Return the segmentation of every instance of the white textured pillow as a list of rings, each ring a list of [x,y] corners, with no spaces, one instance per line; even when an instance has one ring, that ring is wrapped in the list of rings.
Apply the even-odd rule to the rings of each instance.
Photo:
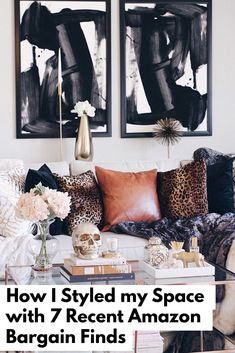
[[[25,178],[25,173],[22,163],[12,168],[4,171],[0,171],[0,235],[6,237],[14,237],[31,233],[32,224],[28,221],[22,219],[16,215],[15,208],[20,195],[23,191]]]

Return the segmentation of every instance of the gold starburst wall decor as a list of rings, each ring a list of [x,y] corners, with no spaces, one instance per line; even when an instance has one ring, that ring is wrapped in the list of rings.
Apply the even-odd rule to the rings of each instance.
[[[167,146],[168,160],[170,157],[170,145],[174,145],[174,144],[178,143],[182,136],[183,131],[182,130],[182,126],[179,121],[176,120],[171,118],[167,118],[159,120],[155,123],[153,130],[155,139],[162,144]]]

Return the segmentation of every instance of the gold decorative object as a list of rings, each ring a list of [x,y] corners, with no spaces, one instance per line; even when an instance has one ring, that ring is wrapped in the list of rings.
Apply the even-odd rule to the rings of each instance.
[[[183,262],[184,269],[185,268],[187,268],[189,263],[195,263],[197,267],[205,266],[204,260],[204,256],[201,253],[197,252],[179,252],[181,253],[177,253],[173,254],[173,258],[174,258]]]
[[[77,133],[75,145],[75,158],[76,160],[80,160],[91,161],[93,158],[93,145],[91,133],[89,126],[88,120],[88,116],[84,114],[80,119],[80,124]]]
[[[197,247],[198,246],[197,241],[197,237],[192,237],[192,247]]]
[[[102,253],[102,257],[105,258],[117,258],[121,255],[120,254],[116,252],[117,253],[112,253],[108,251],[103,251]]]
[[[191,241],[190,252],[199,252],[198,240],[197,237],[192,237]]]
[[[94,117],[95,115],[95,110],[96,110],[87,100],[85,101],[80,101],[75,104],[74,109],[70,112],[76,113],[80,119],[80,124],[77,133],[75,145],[75,159],[78,160],[89,161],[93,159],[93,148],[92,137],[91,132],[89,127],[88,116],[90,117]]]
[[[176,241],[171,241],[171,246],[174,251],[178,251],[182,250],[182,248],[184,244],[184,242]]]
[[[172,145],[178,143],[182,135],[182,126],[179,121],[176,120],[171,118],[166,118],[157,121],[153,129],[154,133],[154,138],[162,144],[167,146],[167,150],[168,160],[170,157],[170,144]]]
[[[62,85],[63,81],[62,72],[62,67],[61,52],[61,48],[59,48],[58,55],[58,89],[59,107],[59,120],[60,128],[59,132],[60,140],[60,160],[63,161],[63,135],[62,116]]]

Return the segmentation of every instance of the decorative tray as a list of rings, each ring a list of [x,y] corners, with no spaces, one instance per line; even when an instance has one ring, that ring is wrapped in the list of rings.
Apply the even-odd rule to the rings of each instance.
[[[193,263],[189,264],[188,268],[181,267],[173,268],[158,268],[160,269],[155,268],[149,264],[144,261],[140,261],[140,268],[144,271],[146,272],[153,277],[159,279],[167,278],[188,277],[196,277],[209,276],[213,276],[215,273],[215,267],[212,265],[206,262],[204,267],[198,267]]]

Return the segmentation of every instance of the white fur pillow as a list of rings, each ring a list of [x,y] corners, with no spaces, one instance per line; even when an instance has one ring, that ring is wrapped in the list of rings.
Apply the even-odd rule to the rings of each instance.
[[[15,237],[21,235],[29,234],[31,231],[32,223],[28,221],[22,219],[16,215],[15,208],[20,195],[23,192],[25,179],[25,173],[24,169],[23,164],[20,162],[13,167],[4,171],[0,171],[0,235],[4,237]]]

